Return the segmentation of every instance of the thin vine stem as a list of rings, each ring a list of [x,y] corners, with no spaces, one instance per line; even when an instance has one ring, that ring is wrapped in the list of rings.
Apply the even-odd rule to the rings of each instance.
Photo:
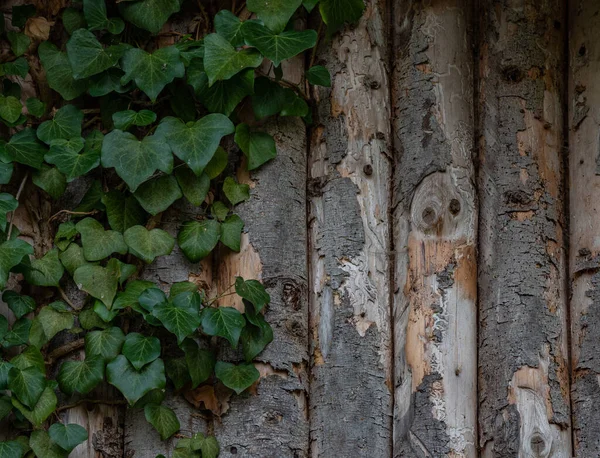
[[[15,198],[18,202],[23,191],[25,185],[29,176],[29,171],[27,171],[24,176],[21,182],[16,195]],[[10,240],[11,235],[14,224],[14,217],[15,211],[11,212],[11,216],[9,228],[7,234],[7,239],[5,240]]]

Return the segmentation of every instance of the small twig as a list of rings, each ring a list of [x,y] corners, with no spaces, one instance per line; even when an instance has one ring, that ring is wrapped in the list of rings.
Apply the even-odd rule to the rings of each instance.
[[[29,176],[29,171],[27,171],[21,182],[16,195],[15,198],[18,201],[24,188],[24,186]],[[10,240],[11,235],[14,223],[14,212],[15,211],[11,212],[11,216],[9,228],[7,234],[7,240]]]
[[[83,125],[82,128],[84,130],[86,129],[93,124],[101,119],[100,116],[95,116],[92,118]]]
[[[277,80],[268,74],[258,71],[258,74],[265,77],[269,79],[293,90],[299,95],[307,101],[311,100],[310,99],[302,90],[299,86],[289,81],[283,79]]]
[[[235,294],[236,294],[236,292],[232,292],[228,293],[226,292],[228,291],[235,286],[235,282],[234,284],[232,284],[228,287],[220,294],[211,299],[207,302],[207,306],[210,306],[212,303],[221,298]]]
[[[94,404],[117,405],[126,405],[129,403],[125,400],[104,400],[86,399],[82,399],[72,404],[65,405],[58,407],[55,411],[56,413],[76,407],[82,404]]]
[[[61,296],[70,307],[75,310],[79,310],[70,300],[63,289],[59,286],[57,286],[57,290],[58,290]]]
[[[99,212],[97,211],[99,210],[95,210],[88,212],[80,212],[65,210],[61,210],[49,218],[48,222],[50,223],[60,215],[62,214],[77,215],[93,215]]]
[[[74,341],[73,341],[66,344],[53,350],[48,356],[46,363],[47,365],[51,365],[57,360],[67,355],[84,347],[85,343],[84,339],[79,339]]]
[[[309,65],[309,70],[314,64],[314,62],[316,58],[316,54],[322,32],[323,22],[321,18],[317,32],[317,39],[315,45],[312,50],[311,57]]]
[[[85,114],[97,114],[101,113],[101,110],[99,108],[96,108],[92,109],[82,109],[81,112]]]

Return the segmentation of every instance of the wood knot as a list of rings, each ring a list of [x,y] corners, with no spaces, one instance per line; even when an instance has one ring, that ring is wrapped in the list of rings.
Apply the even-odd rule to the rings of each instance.
[[[548,446],[548,443],[540,433],[536,432],[530,438],[529,443],[531,451],[535,457],[547,457],[549,450],[547,450]]]
[[[373,172],[373,168],[371,164],[365,164],[363,168],[364,175],[371,176]]]
[[[451,199],[449,206],[449,210],[452,215],[457,216],[461,209],[460,201],[457,199]]]
[[[502,69],[502,75],[504,79],[508,82],[512,83],[516,83],[520,82],[523,78],[523,72],[516,66],[512,65],[506,67]]]

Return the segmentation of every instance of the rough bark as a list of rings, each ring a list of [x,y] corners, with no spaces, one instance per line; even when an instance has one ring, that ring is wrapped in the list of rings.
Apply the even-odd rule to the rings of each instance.
[[[567,368],[567,347],[563,189],[563,109],[562,102],[564,73],[565,3],[559,0],[499,2],[481,1],[479,82],[480,140],[479,198],[480,202],[479,315],[479,413],[480,443],[483,457],[550,456],[570,457],[569,375]]]
[[[395,170],[394,185],[394,244],[396,252],[394,307],[395,375],[394,457],[476,457],[476,352],[477,348],[476,297],[476,230],[477,214],[472,155],[473,135],[473,65],[470,23],[471,0],[448,0],[437,2],[396,2],[394,13],[394,82],[393,86]]]
[[[349,456],[358,457],[391,456],[392,384],[390,302],[390,265],[389,202],[391,178],[391,166],[388,154],[390,143],[390,116],[385,1],[366,1],[366,10],[360,22],[319,47],[316,63],[326,65],[332,75],[332,89],[315,89],[318,116],[311,140],[309,171],[310,288],[312,355],[310,405],[311,427],[311,457]]]
[[[576,457],[600,456],[600,360],[598,356],[600,348],[600,229],[597,224],[599,216],[597,203],[600,198],[600,163],[599,159],[600,87],[597,82],[600,65],[600,5],[597,1],[586,0],[575,2],[571,9],[569,47],[570,65],[568,97],[569,119],[570,220],[570,248],[569,262],[572,293],[571,300],[572,340],[572,395],[574,453]]]

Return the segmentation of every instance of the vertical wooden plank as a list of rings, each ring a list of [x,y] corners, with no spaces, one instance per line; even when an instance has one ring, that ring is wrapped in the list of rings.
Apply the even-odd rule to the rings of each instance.
[[[572,349],[572,392],[574,455],[581,458],[600,455],[600,314],[600,217],[598,203],[600,199],[600,128],[600,84],[597,79],[600,72],[600,3],[592,0],[583,0],[574,4],[569,13],[570,20],[569,37],[569,78],[568,101],[569,112],[570,234],[569,260],[571,289]]]
[[[543,456],[570,457],[571,449],[565,277],[563,158],[563,101],[565,52],[565,2],[561,0],[521,0],[503,3],[486,0],[480,2],[480,50],[479,75],[480,145],[479,193],[480,203],[479,311],[480,315],[479,362],[480,406],[479,412],[480,444],[483,457]]]
[[[322,44],[317,54],[317,63],[327,66],[332,76],[332,89],[316,88],[315,93],[318,113],[311,140],[309,167],[310,290],[312,355],[310,405],[312,457],[386,457],[391,455],[392,403],[392,353],[390,311],[390,255],[389,208],[391,183],[389,78],[387,60],[388,54],[386,1],[370,0],[359,23]]]
[[[448,0],[436,2],[396,2],[394,32],[395,42],[393,94],[394,110],[394,142],[396,158],[394,199],[395,287],[394,303],[395,367],[394,456],[429,456],[476,457],[476,420],[477,400],[476,377],[477,324],[476,301],[477,290],[476,241],[477,212],[472,155],[474,125],[473,114],[473,64],[471,18],[472,1],[468,0]]]

